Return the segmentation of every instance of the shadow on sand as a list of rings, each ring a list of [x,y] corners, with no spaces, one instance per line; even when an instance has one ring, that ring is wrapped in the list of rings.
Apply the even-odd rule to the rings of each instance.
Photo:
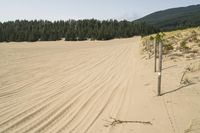
[[[161,94],[161,96],[175,92],[180,90],[188,86],[196,84],[197,83],[189,83],[189,84],[181,86],[176,89],[166,92]]]

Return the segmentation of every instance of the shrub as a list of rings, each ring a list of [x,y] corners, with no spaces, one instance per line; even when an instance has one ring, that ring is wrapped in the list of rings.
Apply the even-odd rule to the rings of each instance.
[[[165,46],[164,44],[164,49],[168,51],[171,50],[173,50],[175,48],[171,45],[173,44],[166,44]]]
[[[151,41],[154,40],[154,37],[150,36],[150,39]]]
[[[190,49],[189,48],[187,45],[186,47],[186,41],[184,41],[180,43],[180,48],[184,50]]]

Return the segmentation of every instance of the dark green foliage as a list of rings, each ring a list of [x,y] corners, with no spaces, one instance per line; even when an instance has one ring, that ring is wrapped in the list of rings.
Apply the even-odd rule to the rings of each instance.
[[[162,32],[161,33],[157,33],[155,37],[156,41],[158,42],[162,42],[163,41],[163,37],[166,35]]]
[[[178,8],[175,8],[166,10],[153,13],[142,18],[138,20],[135,21],[138,22],[145,22],[152,25],[157,27],[158,28],[163,31],[168,31],[178,29],[182,29],[191,27],[195,27],[200,25],[200,5],[195,5],[191,6]]]
[[[157,32],[158,30],[152,26],[150,26],[145,23],[141,22],[141,23],[137,22],[121,21],[113,20],[101,21],[93,19],[89,19],[91,20],[82,20],[74,21],[76,20],[60,21],[53,21],[55,22],[39,20],[41,21],[36,20],[32,21],[22,20],[11,21],[2,23],[0,21],[0,42],[6,42],[15,41],[19,42],[23,41],[27,41],[31,42],[36,41],[52,41],[59,40],[63,38],[67,41],[76,41],[80,40],[80,41],[89,39],[94,40],[109,40],[115,38],[120,38],[131,37],[137,35],[146,35]]]

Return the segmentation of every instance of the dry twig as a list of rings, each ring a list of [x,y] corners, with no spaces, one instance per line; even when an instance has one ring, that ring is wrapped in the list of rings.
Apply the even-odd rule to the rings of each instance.
[[[181,78],[180,85],[184,84],[185,85],[190,84],[190,81],[188,79],[184,79],[184,77],[188,71],[189,72],[191,70],[190,67],[187,67],[183,73],[182,77]]]
[[[149,121],[125,121],[110,117],[110,119],[113,121],[104,120],[109,123],[106,125],[105,124],[106,127],[110,126],[114,127],[113,126],[119,125],[117,124],[131,123],[143,124],[147,125],[151,125],[153,124]]]

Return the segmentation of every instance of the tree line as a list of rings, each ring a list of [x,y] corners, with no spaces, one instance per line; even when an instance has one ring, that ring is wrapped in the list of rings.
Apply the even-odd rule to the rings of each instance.
[[[0,22],[0,42],[9,42],[13,41],[18,42],[26,41],[30,42],[39,41],[53,41],[60,40],[64,38],[67,41],[77,41],[90,39],[93,40],[107,40],[115,38],[125,38],[134,36],[138,35],[142,35],[142,36],[158,32],[158,31],[159,30],[154,27],[143,22],[132,22],[124,20],[125,21],[109,20],[103,21],[92,19],[88,19],[84,20],[80,20],[54,21],[54,22],[43,20],[34,20],[30,21],[24,20],[20,20],[4,22]]]

